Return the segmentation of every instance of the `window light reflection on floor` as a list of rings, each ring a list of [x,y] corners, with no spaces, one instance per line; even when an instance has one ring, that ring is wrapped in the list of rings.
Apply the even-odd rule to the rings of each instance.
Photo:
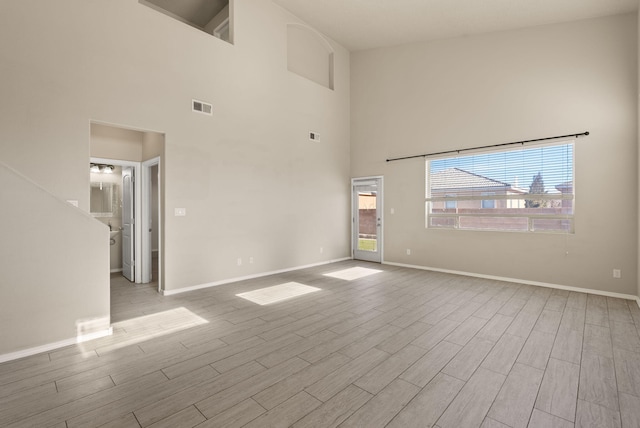
[[[255,290],[248,292],[236,294],[237,297],[240,297],[260,305],[266,305],[315,292],[322,290],[319,288],[309,286],[295,282],[290,282],[278,285]]]
[[[358,279],[365,277],[382,272],[382,270],[373,269],[361,267],[355,267],[329,273],[323,275],[344,280],[350,281]]]
[[[112,324],[113,330],[126,332],[118,342],[107,347],[110,350],[118,349],[127,346],[143,342],[150,339],[209,323],[206,319],[200,317],[186,308],[182,307],[121,321]]]
[[[114,323],[113,327],[123,328],[129,332],[139,331],[158,332],[176,331],[181,330],[195,326],[208,323],[208,321],[200,317],[191,311],[183,307],[179,307],[174,309],[142,316]]]

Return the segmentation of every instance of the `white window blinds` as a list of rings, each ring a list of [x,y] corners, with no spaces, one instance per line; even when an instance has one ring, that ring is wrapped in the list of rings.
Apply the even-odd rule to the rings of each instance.
[[[426,199],[427,227],[455,229],[574,233],[574,142],[565,142],[538,146],[525,146],[469,155],[426,160]]]

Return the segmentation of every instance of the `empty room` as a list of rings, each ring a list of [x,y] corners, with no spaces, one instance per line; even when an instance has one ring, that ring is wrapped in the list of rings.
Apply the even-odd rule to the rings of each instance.
[[[324,0],[0,0],[0,427],[358,427],[517,428],[640,427],[639,48],[638,0],[459,0]]]

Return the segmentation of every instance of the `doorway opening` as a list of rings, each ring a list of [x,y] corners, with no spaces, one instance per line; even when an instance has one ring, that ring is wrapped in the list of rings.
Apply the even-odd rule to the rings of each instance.
[[[352,179],[352,254],[354,259],[381,263],[383,259],[383,200],[382,196],[383,188],[383,177],[368,177],[364,178]]]
[[[162,205],[164,200],[161,186],[162,168],[161,162],[164,149],[164,134],[134,130],[108,125],[91,123],[91,156],[90,160],[91,214],[110,228],[110,249],[109,253],[111,274],[124,277],[131,283],[140,284],[151,284],[161,292],[164,288],[162,277]],[[110,204],[106,205],[105,200],[109,200]]]

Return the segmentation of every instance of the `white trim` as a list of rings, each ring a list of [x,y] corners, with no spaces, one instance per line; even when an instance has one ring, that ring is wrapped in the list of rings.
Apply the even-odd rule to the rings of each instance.
[[[112,335],[113,331],[111,326],[108,329],[68,339],[61,341],[9,353],[0,355],[0,363],[6,362],[50,351],[64,347],[107,336]]]
[[[76,343],[81,343],[92,340],[112,335],[113,333],[113,329],[114,328],[110,327],[108,329],[91,333],[80,335],[76,338]]]
[[[176,289],[174,290],[162,290],[161,292],[163,296],[169,296],[216,286],[242,281],[252,279],[278,274],[329,264],[350,260],[352,260],[352,257],[345,257],[343,258],[335,259],[311,264],[288,268],[272,271],[255,274],[241,277],[237,277],[214,282]]]
[[[121,272],[124,270],[122,268],[118,268],[116,269],[112,269],[111,268],[110,273],[114,273]]]
[[[142,231],[148,231],[151,218],[151,178],[150,171],[153,166],[157,166],[158,172],[157,176],[158,208],[158,224],[152,226],[157,229],[159,246],[161,247],[162,238],[160,225],[162,224],[161,195],[161,157],[159,156],[142,162],[141,189],[142,193],[141,197],[143,205],[141,218],[139,223]],[[162,270],[160,266],[161,261],[159,249],[155,251],[151,247],[151,236],[147,233],[142,233],[142,249],[140,255],[141,265],[140,263],[141,275],[141,279],[143,283],[149,283],[149,278],[144,274],[150,274],[152,262],[151,256],[153,251],[158,252],[158,291],[161,292],[163,285],[161,275]]]
[[[638,296],[620,293],[610,292],[601,290],[576,287],[521,279],[489,275],[480,274],[468,272],[414,265],[391,262],[384,262],[383,264],[394,266],[439,272],[479,278],[496,280],[500,281],[550,288],[591,294],[636,301],[640,308],[640,299]]]

